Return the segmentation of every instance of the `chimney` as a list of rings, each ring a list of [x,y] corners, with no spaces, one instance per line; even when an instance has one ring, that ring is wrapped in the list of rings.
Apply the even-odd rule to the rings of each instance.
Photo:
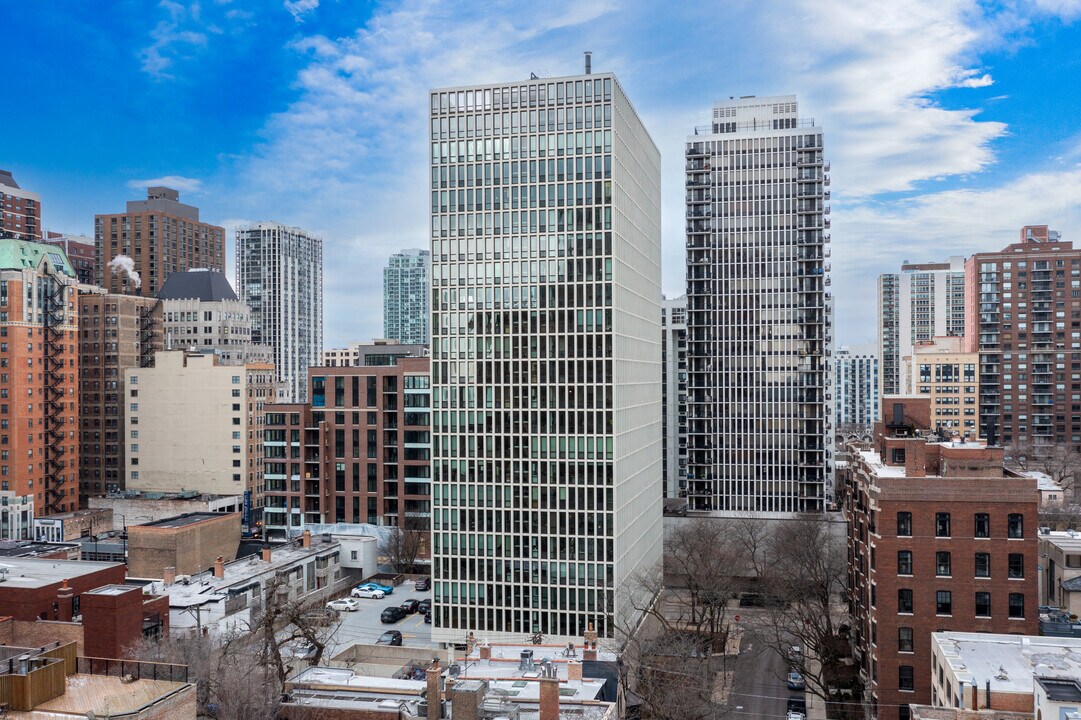
[[[582,664],[579,660],[568,660],[567,668],[568,666],[568,680],[575,681],[581,681],[583,678],[583,671]]]
[[[539,720],[559,720],[559,681],[557,677],[541,677],[539,680],[539,702],[540,706],[539,711]]]
[[[73,614],[72,600],[74,592],[68,583],[68,579],[63,579],[61,587],[57,589],[58,610],[56,620],[60,621],[71,622]]]
[[[301,546],[306,549],[310,548],[311,544],[311,534],[309,529],[305,529],[301,537]]]
[[[264,562],[269,563],[272,561],[272,554],[270,546],[263,546],[261,553],[261,557]]]
[[[590,622],[587,630],[584,634],[584,644],[583,661],[597,661],[597,652],[596,648],[598,635],[594,629],[594,624]]]
[[[441,691],[441,682],[442,670],[439,665],[438,658],[433,658],[432,664],[426,670],[426,689],[425,698],[428,704],[428,713],[427,717],[436,720],[441,720],[442,716]]]
[[[483,660],[489,660],[491,657],[491,645],[487,643],[482,643],[479,647],[480,658]]]
[[[585,61],[585,75],[591,75],[591,51],[584,51]]]
[[[176,578],[176,572],[175,567],[172,566],[164,568],[163,580],[165,585],[170,585],[174,583]]]
[[[214,564],[213,574],[215,578],[224,578],[224,559],[222,556],[218,556]]]

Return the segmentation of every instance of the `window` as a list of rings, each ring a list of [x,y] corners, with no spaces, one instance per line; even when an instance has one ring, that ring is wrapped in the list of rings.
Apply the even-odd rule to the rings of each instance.
[[[899,666],[899,689],[903,691],[914,691],[914,670],[913,666]]]
[[[898,627],[898,652],[914,652],[913,629],[909,627]]]
[[[234,385],[240,384],[241,380],[240,376],[232,376],[231,380]]]
[[[989,592],[977,592],[975,595],[975,615],[979,617],[991,617],[991,596]]]
[[[912,536],[912,513],[906,511],[906,512],[897,512],[897,536]]]
[[[1024,558],[1023,554],[1016,553],[1018,554],[1009,554],[1008,559],[1008,578],[1013,579],[1020,579],[1024,578]]]
[[[904,551],[898,551],[898,575],[912,575],[912,551],[902,550]]]
[[[986,513],[977,513],[974,517],[974,537],[979,538],[990,538],[990,516]]]
[[[941,590],[936,592],[936,614],[941,615],[952,615],[952,595],[951,591],[943,591]]]
[[[945,537],[947,538],[951,536],[950,519],[950,513],[938,512],[936,516],[935,533],[936,537]]]
[[[898,589],[898,613],[913,613],[913,591],[910,589]]]
[[[952,575],[951,568],[951,554],[947,551],[938,551],[936,554],[936,576],[948,576]]]
[[[1024,537],[1023,528],[1023,515],[1015,513],[1008,515],[1008,537],[1012,539],[1019,539]]]
[[[990,577],[990,553],[975,553],[975,577]]]
[[[1024,619],[1025,615],[1024,593],[1009,593],[1009,619]]]

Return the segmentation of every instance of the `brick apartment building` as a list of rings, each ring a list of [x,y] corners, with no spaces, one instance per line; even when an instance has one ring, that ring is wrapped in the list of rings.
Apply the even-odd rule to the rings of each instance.
[[[1038,494],[1035,480],[1003,469],[1003,449],[978,442],[943,442],[929,433],[931,411],[928,397],[884,397],[881,421],[876,424],[873,445],[850,445],[851,465],[844,473],[841,494],[849,529],[851,609],[856,629],[856,654],[873,707],[872,715],[880,720],[908,720],[910,703],[930,703],[931,633],[943,631],[1034,634],[1037,628],[1037,520]]]
[[[125,213],[95,215],[95,268],[98,284],[112,293],[135,294],[152,298],[156,296],[170,273],[200,268],[222,271],[224,267],[224,228],[199,221],[199,208],[179,202],[179,192],[165,187],[149,187],[146,201],[128,201]],[[134,262],[134,269],[141,276],[138,284],[126,273],[113,271],[108,264],[119,255],[130,257]]]
[[[34,497],[34,514],[40,516],[76,510],[79,504],[78,485],[79,462],[76,439],[78,413],[77,379],[79,368],[77,349],[78,307],[76,274],[61,249],[41,243],[0,238],[0,489]]]
[[[68,235],[47,231],[45,235],[45,243],[61,247],[65,252],[76,273],[80,283],[91,285],[96,282],[95,261],[96,252],[93,239],[85,236],[77,235]]]
[[[15,557],[4,557],[5,580],[0,586],[0,606],[2,613],[20,620],[33,620],[38,619],[68,621],[79,614],[83,594],[103,585],[125,583],[126,568],[123,563],[87,562],[89,561]]]
[[[965,263],[966,303],[965,351],[980,352],[980,425],[986,433],[992,421],[1004,445],[1027,439],[1034,445],[1081,443],[1081,252],[1045,226],[1027,226],[1021,229],[1019,241],[998,252],[976,253]]]
[[[41,203],[39,195],[21,188],[10,171],[0,169],[0,237],[6,237],[27,240],[37,240],[42,237],[41,222]]]
[[[161,327],[154,317],[155,299],[129,295],[84,292],[79,298],[79,346],[80,362],[79,385],[80,409],[79,419],[80,491],[84,499],[90,495],[99,496],[111,491],[123,490],[126,486],[125,465],[128,432],[125,425],[124,406],[127,401],[122,383],[125,370],[144,366],[152,361],[154,352],[162,347]]]
[[[264,431],[266,494],[264,519],[268,532],[280,535],[310,524],[339,522],[405,526],[414,522],[427,530],[431,509],[430,472],[430,392],[429,359],[425,357],[399,357],[394,365],[376,366],[317,367],[309,369],[310,404],[268,405]]]

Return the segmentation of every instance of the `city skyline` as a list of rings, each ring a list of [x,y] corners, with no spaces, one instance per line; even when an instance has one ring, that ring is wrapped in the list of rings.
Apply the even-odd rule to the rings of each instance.
[[[28,78],[50,78],[37,85],[78,102],[105,72],[130,89],[130,107],[87,119],[76,133],[58,131],[61,118],[11,118],[21,140],[4,160],[23,188],[42,195],[43,229],[90,235],[94,214],[111,210],[149,184],[176,187],[230,238],[235,225],[271,217],[327,238],[327,338],[330,345],[381,334],[379,313],[346,313],[348,307],[379,307],[381,268],[392,251],[417,244],[424,221],[404,209],[422,200],[414,191],[425,164],[425,148],[397,130],[419,124],[427,88],[447,84],[468,65],[481,81],[576,73],[583,49],[593,50],[598,64],[621,75],[663,157],[664,292],[671,297],[683,291],[682,135],[703,107],[731,94],[795,93],[830,131],[834,172],[834,273],[839,343],[864,342],[873,338],[874,308],[859,299],[873,293],[875,277],[907,261],[924,262],[1003,245],[1021,225],[1046,222],[1069,238],[1078,236],[1081,136],[1069,120],[1081,99],[1048,90],[1068,83],[1080,53],[1074,42],[1081,9],[1035,3],[1030,10],[989,10],[972,5],[912,2],[881,13],[829,4],[792,4],[802,28],[800,50],[763,55],[749,50],[778,39],[783,26],[741,4],[705,15],[699,7],[658,14],[651,4],[591,4],[498,12],[441,4],[374,9],[265,6],[163,3],[156,16],[132,15],[105,33],[117,47],[98,46],[98,14],[71,6],[23,9],[17,21],[42,35],[69,29],[68,51],[94,60],[59,75],[49,60],[14,60]],[[743,29],[729,51],[703,60],[695,50],[716,28],[736,23]],[[132,142],[150,148],[138,157],[119,152]],[[196,114],[192,109],[219,102],[230,110]],[[501,55],[497,79],[482,57]],[[170,132],[170,143],[153,143],[158,132]],[[627,57],[627,40],[643,52]],[[254,45],[257,34],[273,51]]]

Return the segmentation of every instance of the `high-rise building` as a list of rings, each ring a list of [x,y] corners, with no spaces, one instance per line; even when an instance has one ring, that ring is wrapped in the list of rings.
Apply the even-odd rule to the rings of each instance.
[[[823,511],[832,494],[832,374],[830,364],[832,341],[829,248],[829,164],[823,160],[823,131],[810,119],[800,118],[795,95],[745,98],[722,101],[713,107],[711,124],[698,129],[686,142],[687,291],[689,440],[688,501],[693,510],[774,513]]]
[[[79,370],[77,277],[62,249],[42,243],[0,238],[0,448],[0,490],[33,497],[35,515],[43,516],[76,510],[79,504],[79,457],[77,449],[79,402],[77,379]]]
[[[122,383],[125,369],[143,367],[153,361],[153,353],[162,347],[161,326],[154,316],[155,299],[132,295],[108,294],[101,288],[84,286],[79,298],[79,471],[80,489],[84,497],[98,496],[126,488],[125,460],[129,434],[125,422],[124,407],[130,400]]]
[[[266,495],[264,521],[268,534],[279,535],[301,531],[308,525],[330,523],[366,523],[416,529],[428,533],[431,513],[430,414],[429,359],[425,357],[401,357],[386,365],[372,366],[319,367],[310,369],[309,404],[280,404],[266,407],[264,432]],[[303,456],[293,450],[304,447]]]
[[[196,268],[224,270],[224,228],[199,221],[199,208],[179,202],[179,192],[166,187],[149,187],[146,200],[127,201],[126,212],[116,214],[100,214],[95,216],[95,269],[98,285],[106,288],[110,293],[133,294],[154,298],[170,274]]]
[[[429,344],[430,303],[430,254],[429,250],[409,249],[392,255],[384,272],[384,337],[409,344]]]
[[[283,386],[285,401],[302,403],[307,400],[307,369],[320,363],[323,346],[323,264],[322,239],[302,229],[273,222],[258,222],[236,230],[236,281],[240,300],[250,308],[252,319],[252,343],[271,346],[279,383]]]
[[[521,639],[535,633],[551,638],[577,638],[592,624],[604,639],[636,620],[624,593],[638,572],[658,566],[661,548],[660,155],[622,87],[612,73],[589,74],[583,75],[434,90],[430,93],[432,313],[434,639],[458,643],[472,630],[479,637]]]
[[[217,354],[220,365],[240,365],[272,362],[272,352],[269,346],[252,343],[252,321],[251,312],[247,305],[239,300],[228,280],[222,272],[199,269],[170,275],[157,297],[162,302],[157,314],[161,322],[164,347],[171,350],[190,350],[205,354]]]
[[[687,475],[687,348],[686,295],[677,298],[661,300],[662,345],[662,415],[663,497],[668,498],[686,497]]]
[[[80,283],[88,285],[96,284],[97,276],[95,270],[95,260],[96,252],[93,238],[80,235],[67,235],[46,231],[45,243],[61,247],[75,270]]]
[[[1019,241],[998,252],[976,253],[965,262],[965,291],[968,313],[966,317],[965,351],[980,353],[980,427],[990,441],[992,435],[1006,445],[1023,441],[1037,446],[1081,444],[1081,252],[1046,226],[1027,226],[1021,229]]]
[[[1003,449],[976,442],[942,442],[931,433],[929,397],[885,397],[872,446],[850,444],[851,463],[842,473],[841,492],[849,525],[849,584],[853,621],[853,643],[871,708],[869,716],[882,720],[908,720],[910,704],[928,704],[932,699],[932,633],[946,631],[1034,634],[1038,620],[1037,480],[1003,468]]]
[[[872,347],[840,347],[834,357],[835,377],[834,387],[835,391],[836,426],[839,431],[849,427],[858,426],[869,431],[878,418],[878,412],[880,405],[878,359]]]
[[[42,238],[41,221],[41,203],[39,194],[21,188],[10,171],[0,169],[0,238],[9,238],[27,240],[36,240]]]
[[[395,365],[400,357],[419,357],[428,355],[428,346],[424,344],[405,344],[395,340],[375,339],[368,342],[354,342],[345,348],[336,348],[324,350],[321,365],[327,367],[362,367]]]
[[[880,385],[883,395],[911,394],[915,391],[910,381],[912,374],[911,364],[915,343],[943,336],[962,337],[965,333],[965,321],[964,258],[957,256],[940,263],[903,263],[900,273],[887,273],[879,276],[878,285],[879,353],[881,378]]]
[[[243,366],[221,366],[217,355],[177,351],[156,352],[152,366],[124,370],[122,387],[127,399],[124,410],[127,429],[126,487],[131,490],[162,492],[190,491],[218,495],[237,495],[250,491],[253,508],[261,508],[264,490],[263,417],[265,406],[274,402],[276,387],[273,365],[258,362]]]
[[[968,440],[975,440],[980,437],[979,414],[979,353],[967,353],[964,349],[964,337],[937,337],[929,341],[920,341],[915,345],[911,367],[911,384],[916,394],[930,397],[930,429],[941,430],[946,437],[958,437]]]

